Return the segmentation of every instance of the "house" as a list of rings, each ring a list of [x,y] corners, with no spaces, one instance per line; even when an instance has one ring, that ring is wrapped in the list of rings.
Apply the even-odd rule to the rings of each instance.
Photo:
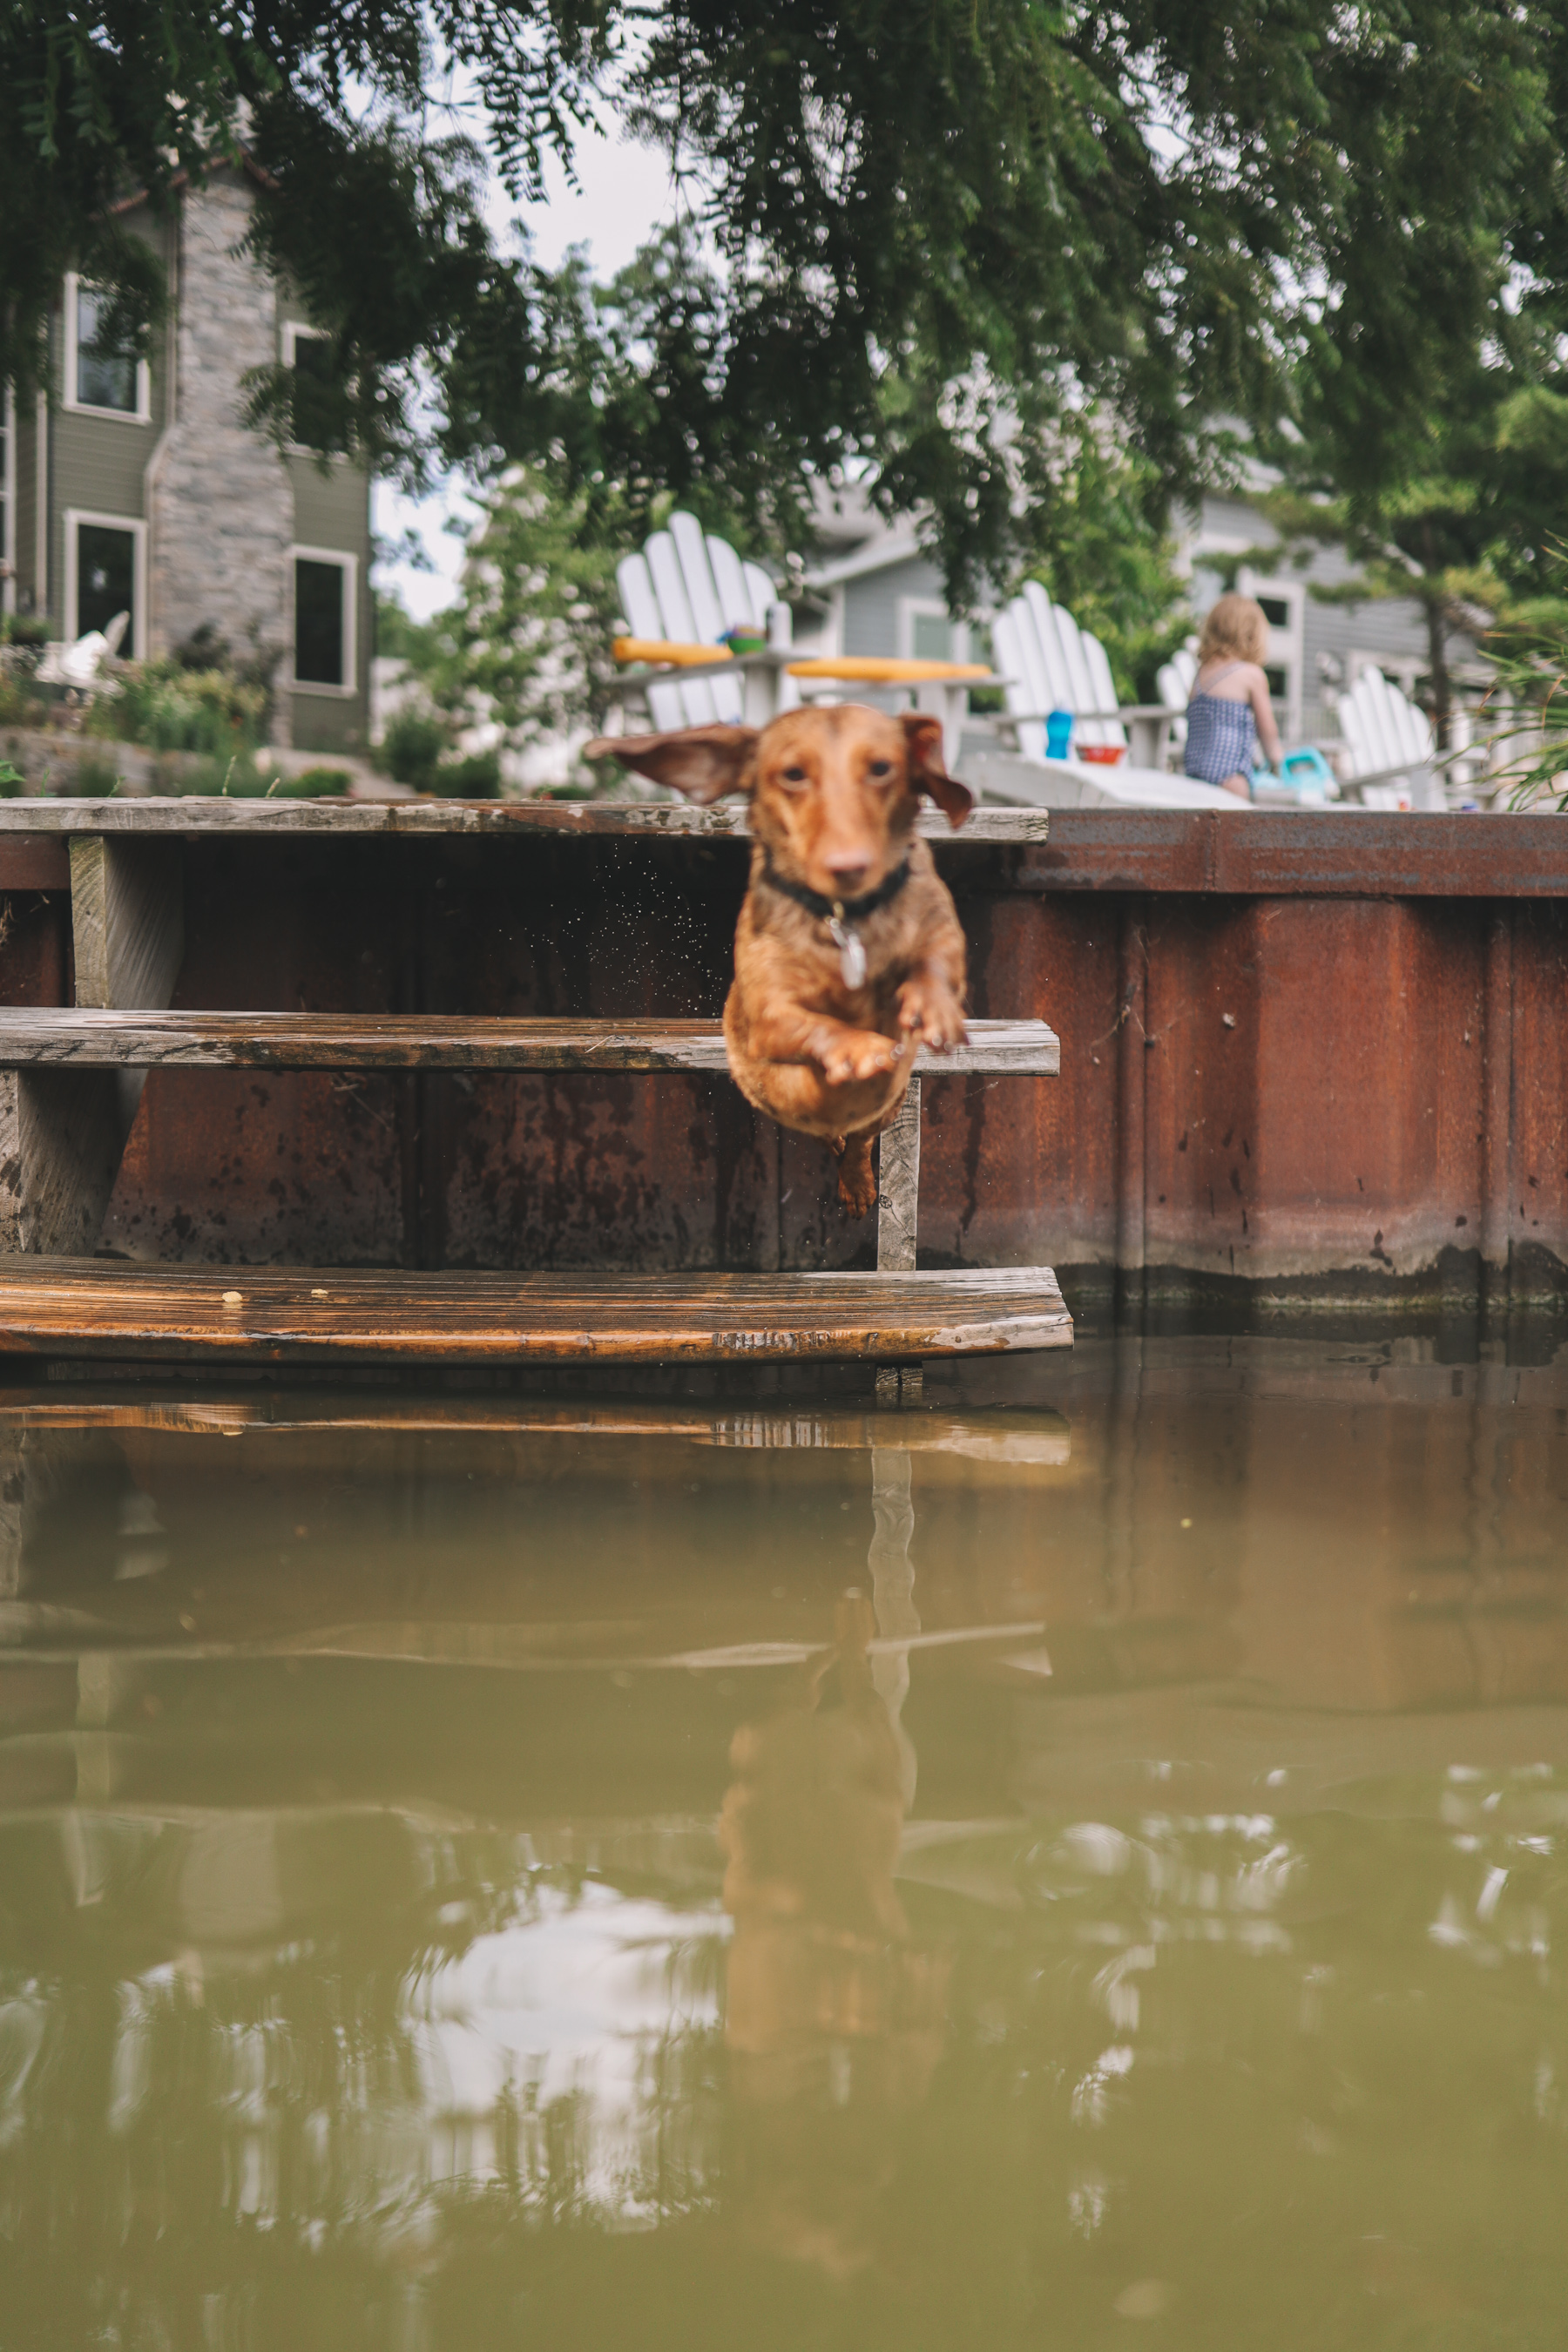
[[[307,375],[321,335],[286,290],[241,251],[261,173],[248,160],[180,187],[173,211],[158,215],[142,196],[127,200],[126,226],[153,244],[166,268],[171,303],[147,360],[115,347],[106,332],[106,306],[89,284],[68,275],[50,328],[48,394],[25,404],[0,394],[0,589],[5,610],[43,614],[68,641],[129,613],[122,656],[160,658],[203,629],[272,678],[272,740],[307,750],[343,751],[365,740],[371,636],[369,478],[358,463],[278,446],[242,421],[250,371],[280,363]]]
[[[1338,548],[1316,549],[1307,568],[1300,568],[1282,546],[1279,562],[1256,559],[1256,550],[1280,545],[1276,529],[1243,498],[1210,496],[1179,525],[1177,567],[1190,576],[1193,615],[1199,621],[1226,584],[1212,558],[1255,555],[1237,571],[1237,587],[1258,600],[1271,626],[1266,664],[1282,732],[1289,742],[1336,738],[1335,697],[1367,667],[1377,667],[1412,698],[1428,666],[1425,617],[1415,601],[1370,602],[1351,607],[1321,604],[1310,596],[1310,585],[1338,586],[1354,569]],[[889,526],[853,487],[823,507],[816,522],[826,555],[805,576],[805,601],[796,613],[795,640],[803,651],[825,655],[868,655],[965,661],[989,658],[988,607],[962,618],[948,612],[940,569],[921,550],[916,524],[909,518]]]

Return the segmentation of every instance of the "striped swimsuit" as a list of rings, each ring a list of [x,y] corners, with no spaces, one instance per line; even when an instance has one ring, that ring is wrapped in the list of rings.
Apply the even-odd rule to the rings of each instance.
[[[1207,690],[1195,690],[1188,701],[1184,773],[1218,786],[1233,774],[1250,775],[1254,751],[1254,718],[1249,701],[1221,698]],[[1217,673],[1215,681],[1241,665],[1232,661]]]

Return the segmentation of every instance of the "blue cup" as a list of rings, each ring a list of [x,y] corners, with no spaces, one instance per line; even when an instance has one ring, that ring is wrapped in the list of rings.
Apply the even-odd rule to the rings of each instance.
[[[1046,757],[1055,760],[1065,760],[1069,757],[1075,714],[1058,708],[1049,713],[1046,721]]]

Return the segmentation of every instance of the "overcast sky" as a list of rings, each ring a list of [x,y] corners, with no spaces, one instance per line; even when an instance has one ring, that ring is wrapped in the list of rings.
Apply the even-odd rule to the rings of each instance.
[[[628,261],[658,224],[675,216],[675,188],[666,159],[646,148],[612,137],[584,136],[577,152],[578,191],[572,190],[558,164],[550,166],[548,202],[524,214],[541,264],[554,268],[573,244],[588,244],[596,275],[607,276]],[[452,600],[461,560],[461,544],[446,525],[466,509],[459,484],[451,483],[417,504],[379,482],[374,491],[374,524],[378,535],[393,541],[411,528],[418,534],[437,569],[427,572],[405,564],[387,565],[377,576],[381,584],[395,591],[416,617],[426,617]],[[499,243],[505,237],[505,204],[492,220]]]

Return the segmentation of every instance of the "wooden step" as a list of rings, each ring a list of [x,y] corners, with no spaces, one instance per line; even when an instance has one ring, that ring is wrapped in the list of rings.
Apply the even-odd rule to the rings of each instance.
[[[333,797],[300,801],[216,796],[0,800],[0,833],[81,837],[150,836],[480,837],[487,839],[749,839],[748,805],[736,798],[700,807],[683,802],[458,801],[437,798],[372,802]],[[938,847],[982,845],[1036,845],[1047,840],[1050,816],[1045,809],[978,806],[956,835],[941,810],[923,808],[916,830]]]
[[[0,1067],[214,1067],[606,1071],[611,1072],[725,1072],[722,1034],[712,1020],[665,1021],[233,1012],[154,1012],[0,1007]],[[946,1055],[922,1055],[920,1066],[927,1076],[1056,1075],[1059,1070],[1059,1041],[1045,1022],[973,1021],[968,1045]]]
[[[0,1353],[84,1360],[292,1362],[556,1362],[856,1360],[881,1363],[1072,1345],[1072,1322],[1048,1267],[882,1274],[658,1275],[424,1272],[163,1266],[57,1257],[0,1264]]]

